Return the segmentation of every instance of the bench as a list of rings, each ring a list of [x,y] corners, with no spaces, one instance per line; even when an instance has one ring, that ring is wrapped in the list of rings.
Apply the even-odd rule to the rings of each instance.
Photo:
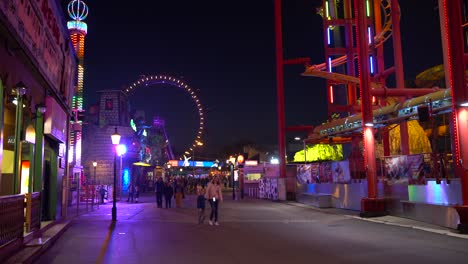
[[[309,205],[320,208],[328,208],[333,207],[332,204],[332,196],[331,194],[323,193],[301,193],[297,195],[297,201],[301,203]]]

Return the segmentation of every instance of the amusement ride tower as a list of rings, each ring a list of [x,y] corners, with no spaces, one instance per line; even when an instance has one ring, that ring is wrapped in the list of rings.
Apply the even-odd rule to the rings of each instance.
[[[83,111],[83,88],[84,66],[84,43],[87,32],[87,24],[83,20],[88,16],[88,7],[82,0],[72,0],[68,5],[68,14],[72,20],[67,22],[67,26],[69,30],[73,46],[76,52],[78,60],[77,83],[75,90],[75,95],[73,96],[72,107],[74,114],[70,146],[70,156],[69,160],[71,160],[75,168],[81,167],[81,148],[82,128],[81,130],[82,121],[78,117]]]

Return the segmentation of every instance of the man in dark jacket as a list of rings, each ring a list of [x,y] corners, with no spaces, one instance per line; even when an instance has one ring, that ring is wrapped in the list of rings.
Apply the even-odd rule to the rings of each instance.
[[[102,184],[99,190],[99,192],[101,199],[101,204],[105,204],[104,203],[105,194],[107,193],[107,191],[104,187],[104,184],[103,186]]]
[[[162,179],[162,177],[158,177],[158,178],[155,184],[155,188],[156,198],[157,206],[158,208],[162,208],[162,199],[164,191],[164,183]]]
[[[171,208],[171,200],[174,193],[174,191],[171,183],[167,182],[166,182],[164,187],[165,205],[166,208]]]

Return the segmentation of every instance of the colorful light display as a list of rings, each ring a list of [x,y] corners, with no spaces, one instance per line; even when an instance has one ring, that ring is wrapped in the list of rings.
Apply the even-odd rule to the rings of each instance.
[[[87,33],[87,24],[83,20],[88,16],[88,8],[84,1],[78,0],[73,0],[68,5],[68,13],[72,21],[67,22],[67,26],[69,30],[72,43],[78,58],[77,85],[75,89],[75,93],[72,100],[72,108],[75,112],[79,112],[83,111],[83,91],[84,83],[83,85],[84,73],[84,47],[85,37]],[[71,135],[70,146],[70,152],[71,160],[77,165],[81,165],[81,141],[82,135],[81,131],[73,131]],[[75,119],[76,124],[82,122]]]
[[[200,146],[201,139],[205,125],[205,120],[204,115],[203,108],[199,99],[195,92],[195,90],[182,81],[176,78],[170,76],[162,75],[153,75],[151,76],[145,76],[140,79],[136,81],[128,87],[122,90],[123,92],[128,94],[138,87],[143,86],[145,87],[149,85],[164,84],[168,84],[182,89],[188,93],[191,97],[198,111],[199,117],[199,126],[198,131],[194,140],[191,147],[184,152],[192,152],[195,147]]]

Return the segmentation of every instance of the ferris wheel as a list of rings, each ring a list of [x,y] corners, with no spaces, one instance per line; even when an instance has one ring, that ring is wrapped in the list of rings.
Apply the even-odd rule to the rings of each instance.
[[[205,121],[203,109],[201,102],[194,89],[188,85],[185,81],[171,76],[165,75],[152,75],[150,76],[143,76],[141,77],[130,85],[122,90],[127,95],[139,87],[145,86],[162,84],[171,86],[183,89],[190,96],[196,107],[198,112],[198,118],[199,123],[197,132],[194,139],[191,144],[183,153],[189,153],[193,152],[194,148],[203,145],[202,140],[203,131],[205,127]]]

